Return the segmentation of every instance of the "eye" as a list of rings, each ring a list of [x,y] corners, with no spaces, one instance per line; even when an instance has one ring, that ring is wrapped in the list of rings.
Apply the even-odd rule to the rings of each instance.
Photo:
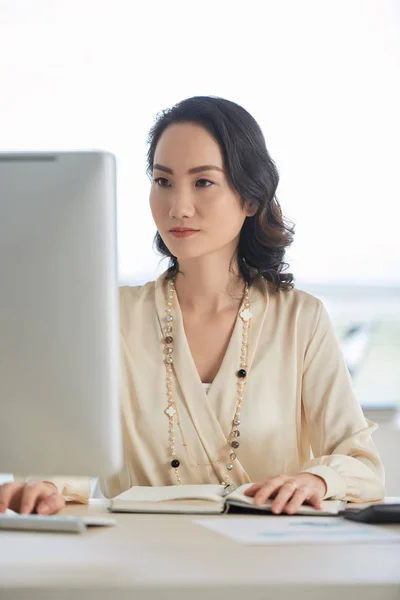
[[[158,186],[163,187],[170,187],[171,184],[170,184],[169,180],[163,177],[158,177],[153,180]]]
[[[209,187],[212,185],[214,185],[212,181],[203,178],[196,181],[196,187]]]

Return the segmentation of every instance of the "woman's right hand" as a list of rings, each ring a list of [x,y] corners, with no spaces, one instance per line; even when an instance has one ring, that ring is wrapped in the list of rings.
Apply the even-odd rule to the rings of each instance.
[[[28,514],[34,512],[45,515],[56,514],[65,506],[65,502],[64,498],[58,491],[57,487],[51,482],[33,480],[25,482],[11,482],[0,485],[0,514],[4,513],[7,508],[22,514]]]

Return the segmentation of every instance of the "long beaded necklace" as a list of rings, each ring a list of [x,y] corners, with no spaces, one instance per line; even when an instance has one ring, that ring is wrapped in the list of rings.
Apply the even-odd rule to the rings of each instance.
[[[168,416],[169,438],[169,451],[171,458],[170,466],[174,469],[177,483],[182,485],[179,469],[181,463],[176,454],[175,421],[181,431],[183,445],[187,446],[183,436],[177,407],[172,390],[173,365],[174,361],[173,354],[174,331],[173,326],[173,304],[176,294],[174,280],[168,280],[166,314],[164,332],[164,361],[166,369],[166,388],[168,405],[164,412]],[[240,435],[240,411],[247,381],[248,357],[248,332],[252,316],[249,295],[249,288],[246,283],[242,305],[238,314],[243,323],[239,370],[236,372],[237,382],[237,394],[234,415],[232,421],[230,433],[226,441],[230,460],[225,465],[225,474],[221,485],[228,486],[231,475],[237,456],[236,452],[240,445],[238,439]]]

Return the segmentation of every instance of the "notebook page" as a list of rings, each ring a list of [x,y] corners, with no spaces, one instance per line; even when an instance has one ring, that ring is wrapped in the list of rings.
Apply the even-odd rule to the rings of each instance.
[[[221,502],[223,496],[224,486],[209,484],[204,485],[182,485],[160,486],[135,486],[113,499],[117,501],[122,500],[130,502],[162,502],[174,500],[203,500],[213,502]]]
[[[326,500],[322,502],[322,510],[318,510],[308,505],[302,505],[297,512],[305,515],[328,514],[336,515],[339,511],[344,510],[347,502],[340,501]],[[244,493],[252,484],[244,484],[236,489],[228,495],[227,500],[233,500],[256,508],[253,503],[253,497],[245,496]],[[272,504],[272,500],[269,500],[263,505],[259,507],[259,510],[263,508],[269,508]]]

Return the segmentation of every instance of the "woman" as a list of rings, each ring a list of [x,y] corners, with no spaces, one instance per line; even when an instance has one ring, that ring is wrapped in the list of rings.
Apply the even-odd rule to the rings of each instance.
[[[279,178],[258,124],[242,107],[223,99],[198,96],[184,101],[159,116],[149,136],[148,170],[152,180],[150,203],[157,229],[156,244],[159,251],[170,258],[170,269],[157,281],[141,287],[121,288],[120,307],[122,362],[121,391],[125,455],[124,469],[100,483],[104,494],[111,498],[136,485],[158,485],[257,482],[247,492],[260,504],[273,497],[273,511],[292,513],[305,501],[318,508],[324,498],[371,501],[384,497],[383,469],[370,436],[377,426],[365,419],[352,391],[350,378],[325,309],[319,300],[294,288],[292,275],[284,272],[284,249],[292,243],[293,231],[285,222],[275,195]],[[0,503],[24,512],[56,513],[64,503],[63,494],[83,501],[89,496],[89,480],[64,482],[22,481],[1,486]]]

